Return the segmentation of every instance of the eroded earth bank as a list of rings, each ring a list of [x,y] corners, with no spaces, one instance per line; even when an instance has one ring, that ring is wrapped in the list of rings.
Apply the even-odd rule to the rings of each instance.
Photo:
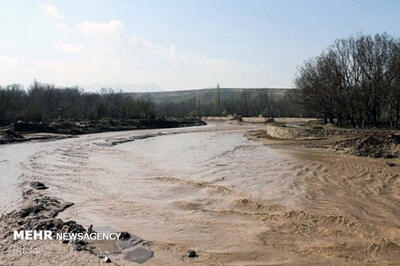
[[[49,142],[20,143],[0,146],[0,166],[2,174],[1,212],[5,213],[20,208],[25,202],[22,192],[29,182],[40,181],[50,188],[40,193],[74,204],[58,214],[57,219],[64,221],[73,220],[85,228],[94,225],[94,230],[124,231],[132,233],[144,240],[145,246],[155,253],[144,265],[370,265],[400,264],[400,167],[387,165],[388,159],[367,158],[290,145],[279,145],[273,141],[259,142],[247,139],[244,133],[250,130],[259,129],[264,125],[226,123],[212,123],[203,127],[101,133]],[[53,265],[63,263],[70,265],[97,265],[106,262],[93,254],[75,251],[73,246],[51,241],[13,241],[6,237],[8,228],[4,222],[1,226],[0,264]],[[40,254],[14,254],[10,246],[15,244],[40,248]],[[130,265],[136,263],[123,259],[123,254],[109,254],[113,264]],[[400,165],[399,159],[389,159],[396,165]],[[195,251],[197,256],[188,257],[190,250]],[[116,251],[109,247],[103,248],[110,253]]]

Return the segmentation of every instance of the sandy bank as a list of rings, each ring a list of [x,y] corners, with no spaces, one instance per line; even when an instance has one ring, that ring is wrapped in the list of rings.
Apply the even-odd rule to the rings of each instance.
[[[265,123],[269,121],[274,120],[275,122],[284,124],[289,123],[302,123],[314,120],[317,120],[314,118],[309,118],[287,117],[276,117],[272,118],[266,117],[250,117],[234,116],[231,115],[227,116],[212,116],[204,117],[203,120],[206,121],[231,121],[240,120],[241,122],[248,123]]]
[[[205,122],[196,118],[188,118],[174,119],[108,119],[84,121],[78,121],[80,122],[64,120],[54,121],[50,123],[38,122],[27,122],[19,121],[8,126],[0,128],[0,144],[20,142],[36,140],[53,140],[71,137],[71,136],[76,135],[89,134],[114,131],[120,131],[137,130],[161,128],[173,128],[205,125]]]
[[[250,138],[266,142],[273,140],[283,143],[289,143],[295,145],[302,145],[306,147],[323,148],[355,155],[359,156],[391,158],[397,158],[400,154],[400,131],[396,130],[353,129],[333,128],[319,126],[313,127],[309,127],[299,126],[295,127],[285,126],[281,124],[276,125],[270,123],[265,126],[265,129],[254,132],[250,132],[246,135]]]

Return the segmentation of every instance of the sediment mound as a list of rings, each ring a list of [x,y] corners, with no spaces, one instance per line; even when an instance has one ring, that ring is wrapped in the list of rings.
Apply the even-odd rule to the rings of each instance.
[[[73,203],[67,202],[48,196],[40,194],[38,191],[48,187],[43,184],[38,182],[32,182],[30,185],[31,189],[26,190],[23,194],[26,203],[19,209],[11,212],[1,217],[1,222],[5,222],[10,230],[6,230],[7,232],[2,238],[10,238],[13,231],[28,230],[50,230],[54,234],[62,232],[67,233],[83,233],[87,231],[84,227],[71,220],[65,222],[60,219],[56,218],[58,214],[74,204]],[[86,245],[87,243],[83,241],[73,241],[71,243],[77,251],[81,251],[79,250],[92,251]]]
[[[40,139],[53,138],[57,138],[54,135],[61,134],[65,136],[98,133],[112,131],[118,131],[142,129],[170,128],[196,126],[205,125],[206,123],[198,118],[164,119],[157,118],[155,119],[106,119],[82,121],[59,120],[48,123],[42,122],[29,122],[19,121],[14,123],[3,129],[0,128],[0,144],[12,143],[22,141],[27,141],[39,137],[26,137],[27,134],[38,133],[48,133],[48,135],[54,134],[53,136],[41,136]]]
[[[358,156],[362,156],[378,158],[395,158],[399,157],[400,153],[400,134],[377,134],[364,135],[356,138],[348,139],[334,143],[335,150],[341,150],[346,151],[354,155]]]
[[[94,133],[109,131],[117,131],[137,129],[163,128],[193,126],[206,124],[202,121],[195,118],[190,118],[186,119],[113,119],[107,119],[83,121],[75,122],[77,121],[61,120],[54,121],[50,123],[38,122],[27,122],[19,121],[11,125],[9,129],[16,132],[42,132],[49,133],[70,134],[74,135]]]
[[[8,128],[4,130],[1,132],[0,130],[0,144],[3,144],[13,142],[23,141],[24,139],[24,137],[20,134],[11,129]]]

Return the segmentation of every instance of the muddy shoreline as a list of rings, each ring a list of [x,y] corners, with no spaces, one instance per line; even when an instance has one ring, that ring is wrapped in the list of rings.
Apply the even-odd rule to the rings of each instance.
[[[182,119],[108,119],[84,121],[79,121],[59,120],[48,123],[40,122],[27,122],[19,121],[7,126],[0,128],[0,144],[6,144],[29,141],[36,140],[54,140],[72,137],[78,135],[106,132],[151,129],[175,128],[207,125],[206,123],[200,119],[194,118],[184,118]]]
[[[247,132],[246,136],[251,140],[259,141],[270,145],[299,146],[306,148],[315,148],[326,149],[330,151],[364,157],[381,158],[398,158],[400,155],[400,132],[397,130],[367,130],[363,131],[357,130],[348,130],[338,129],[334,130],[321,127],[315,130],[304,127],[285,127],[272,125],[268,124],[266,129]]]
[[[24,252],[28,253],[39,254],[40,245],[36,240],[37,248],[32,248],[29,241],[13,238],[13,231],[19,231],[30,230],[39,231],[44,230],[51,231],[54,239],[58,233],[89,234],[96,233],[93,229],[93,224],[86,228],[72,220],[65,221],[58,218],[58,214],[64,211],[75,204],[43,193],[48,188],[42,182],[32,182],[24,186],[23,195],[24,202],[21,207],[6,214],[0,217],[0,250],[5,257],[10,257],[11,259],[4,262],[5,265],[14,262],[12,255],[21,251],[16,251],[16,247],[23,245]],[[115,261],[143,263],[153,257],[153,252],[150,248],[150,243],[128,232],[118,232],[120,236],[118,240],[46,240],[57,242],[56,245],[67,246],[77,252],[93,256],[93,263],[99,264],[104,263],[111,263]],[[20,264],[25,264],[23,256],[14,261]]]

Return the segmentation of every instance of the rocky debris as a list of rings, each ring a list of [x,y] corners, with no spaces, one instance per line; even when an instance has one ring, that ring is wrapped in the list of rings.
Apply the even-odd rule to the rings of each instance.
[[[116,245],[117,247],[120,251],[134,247],[141,243],[145,244],[143,240],[139,237],[128,233],[129,234],[129,238],[126,238],[126,235],[122,240],[121,235],[119,239],[119,240],[116,241]]]
[[[196,251],[192,250],[191,250],[188,252],[188,257],[190,258],[194,258],[199,256],[197,254]]]
[[[87,230],[88,235],[89,234],[93,232],[93,225],[90,225]]]
[[[43,183],[37,182],[33,182],[29,185],[34,188],[24,192],[23,196],[25,200],[24,205],[19,210],[15,210],[5,215],[0,218],[3,222],[4,220],[12,230],[9,232],[24,230],[51,230],[54,237],[58,233],[85,233],[86,229],[82,226],[71,220],[65,222],[55,217],[61,212],[67,208],[73,205],[73,203],[63,201],[54,197],[52,197],[40,194],[39,191],[46,187]],[[75,250],[80,251],[87,251],[91,252],[91,249],[87,247],[87,243],[84,241],[66,241],[62,243],[69,243],[73,245]]]
[[[38,133],[42,131],[36,132],[19,132],[14,129],[14,127],[10,126],[10,127],[3,129],[0,128],[0,144],[6,144],[18,142],[22,142],[34,140],[40,140],[59,139],[66,138],[72,136],[67,135],[52,133]]]
[[[7,144],[7,143],[23,141],[25,140],[23,136],[20,134],[9,128],[7,128],[2,131],[0,129],[0,144]]]
[[[23,139],[23,136],[19,134],[14,130],[10,129],[7,129],[3,131],[3,136],[5,136],[7,138],[12,139],[10,138],[19,139]]]
[[[18,121],[10,125],[9,130],[11,130],[15,132],[42,132],[53,133],[57,133],[57,128],[54,126],[47,123],[41,122],[30,122]]]
[[[357,156],[362,156],[378,158],[397,158],[400,153],[400,134],[382,134],[376,133],[362,136],[355,138],[343,140],[335,143],[333,147],[337,150],[340,150],[348,152]]]
[[[68,233],[76,234],[81,233],[85,234],[96,233],[93,229],[93,224],[86,229],[81,225],[72,220],[66,221],[56,218],[58,214],[74,204],[51,196],[44,195],[40,193],[43,188],[48,186],[40,182],[32,182],[28,184],[29,188],[23,192],[24,203],[20,208],[0,217],[0,223],[6,225],[0,236],[11,243],[16,243],[13,239],[13,231],[29,230],[33,230],[37,231],[42,230],[51,231],[55,240],[57,234]],[[91,254],[95,255],[105,263],[111,263],[110,254],[120,254],[124,252],[124,259],[138,263],[143,263],[154,256],[154,252],[146,248],[146,242],[142,239],[128,232],[121,232],[120,239],[112,242],[91,240],[85,241],[77,239],[75,240],[62,240],[61,243],[72,245],[74,250],[87,252]],[[105,245],[106,249],[100,247],[102,242]]]
[[[43,184],[43,183],[35,181],[36,182],[31,182],[30,185],[32,188],[40,190],[48,189],[48,187]]]
[[[131,236],[129,232],[121,232],[121,234],[119,238],[119,240],[125,241],[123,240],[128,240],[132,237]]]

